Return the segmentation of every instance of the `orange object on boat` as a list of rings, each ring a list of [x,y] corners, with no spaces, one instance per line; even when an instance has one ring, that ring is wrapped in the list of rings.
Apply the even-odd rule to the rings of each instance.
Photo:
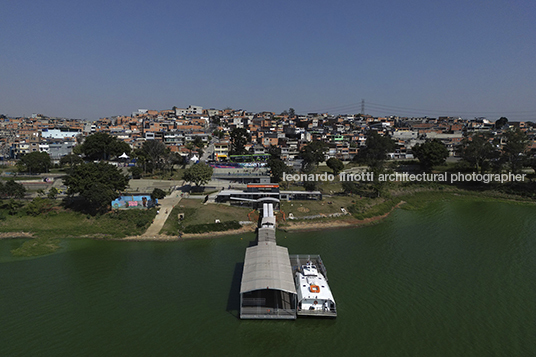
[[[310,291],[313,293],[319,293],[320,291],[320,287],[317,285],[310,285]]]

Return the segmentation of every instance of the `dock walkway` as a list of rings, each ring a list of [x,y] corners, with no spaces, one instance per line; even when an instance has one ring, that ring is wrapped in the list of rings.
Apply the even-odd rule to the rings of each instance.
[[[289,258],[288,249],[277,245],[275,232],[276,222],[272,204],[263,203],[262,217],[257,232],[257,245],[251,246],[246,249],[240,292],[240,318],[245,319],[295,319],[297,302],[296,297],[296,289]]]

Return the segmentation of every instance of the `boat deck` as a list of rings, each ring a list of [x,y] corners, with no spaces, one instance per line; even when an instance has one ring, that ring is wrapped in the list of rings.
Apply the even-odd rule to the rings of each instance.
[[[290,262],[292,269],[292,273],[294,277],[299,270],[302,266],[310,262],[317,267],[319,273],[321,273],[324,277],[327,284],[328,279],[327,275],[327,271],[321,259],[320,255],[289,255]],[[298,316],[323,317],[329,317],[333,318],[337,317],[337,313],[335,304],[332,309],[320,310],[314,310],[302,309],[298,308],[297,313]],[[335,302],[330,292],[331,298],[334,304]]]
[[[293,277],[297,271],[304,265],[309,261],[315,265],[319,271],[325,278],[328,282],[327,271],[321,259],[320,255],[308,255],[302,254],[304,255],[289,255],[290,262],[292,269]]]

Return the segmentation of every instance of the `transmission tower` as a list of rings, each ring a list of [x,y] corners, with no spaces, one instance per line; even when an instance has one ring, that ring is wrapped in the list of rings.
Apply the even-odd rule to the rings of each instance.
[[[361,104],[361,114],[364,115],[365,113],[365,101],[366,100],[362,99]]]

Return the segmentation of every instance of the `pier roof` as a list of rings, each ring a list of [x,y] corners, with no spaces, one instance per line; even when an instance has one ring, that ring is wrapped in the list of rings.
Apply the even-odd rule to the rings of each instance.
[[[241,294],[255,290],[268,289],[280,290],[291,293],[296,294],[296,290],[294,282],[287,248],[278,246],[273,243],[261,243],[261,244],[247,248],[246,253],[240,292]]]

